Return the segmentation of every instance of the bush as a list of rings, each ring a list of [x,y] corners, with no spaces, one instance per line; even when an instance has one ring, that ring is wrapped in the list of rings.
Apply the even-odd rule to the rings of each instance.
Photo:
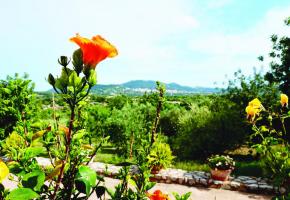
[[[235,148],[244,142],[247,135],[247,129],[245,123],[241,120],[240,115],[236,108],[235,104],[221,97],[218,96],[213,98],[209,104],[200,106],[192,103],[190,110],[178,118],[178,134],[170,139],[174,153],[177,154],[180,159],[203,159],[212,154],[219,154],[229,149]]]
[[[149,166],[153,167],[164,168],[168,167],[171,165],[174,158],[174,156],[173,156],[169,145],[168,144],[157,141],[153,144],[153,145],[149,155],[148,158]]]
[[[20,78],[16,73],[14,77],[8,76],[6,80],[0,80],[0,140],[1,140],[8,136],[9,133],[11,133],[16,124],[20,120],[26,120],[30,118],[34,113],[36,109],[35,102],[35,95],[33,91],[34,85],[31,81],[27,79],[28,75],[27,74]]]

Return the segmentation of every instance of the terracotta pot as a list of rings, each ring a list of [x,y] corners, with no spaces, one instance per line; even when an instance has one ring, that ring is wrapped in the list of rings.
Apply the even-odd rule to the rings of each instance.
[[[211,169],[211,175],[212,179],[222,181],[227,181],[232,171],[232,169],[225,170],[215,169]]]
[[[158,174],[159,172],[162,168],[162,166],[158,166],[160,165],[156,166],[153,166],[151,170],[151,174]]]

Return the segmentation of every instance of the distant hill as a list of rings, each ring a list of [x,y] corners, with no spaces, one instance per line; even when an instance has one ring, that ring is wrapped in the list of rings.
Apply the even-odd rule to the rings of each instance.
[[[92,92],[97,94],[108,95],[122,94],[129,95],[142,95],[146,92],[150,92],[154,90],[156,86],[156,82],[151,80],[134,80],[121,84],[114,84],[106,85],[98,84],[92,88]],[[205,87],[195,87],[183,86],[176,83],[166,83],[165,82],[167,95],[178,95],[199,94],[205,94],[216,93],[220,92],[220,89]]]

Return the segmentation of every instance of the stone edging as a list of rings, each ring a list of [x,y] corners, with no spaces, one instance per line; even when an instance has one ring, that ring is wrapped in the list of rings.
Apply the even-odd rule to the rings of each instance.
[[[264,194],[277,194],[285,192],[285,188],[281,188],[275,187],[271,184],[269,179],[265,178],[261,178],[245,176],[230,177],[229,181],[219,181],[211,179],[210,174],[206,172],[200,171],[193,171],[189,172],[184,170],[168,168],[162,170],[157,174],[153,175],[152,180],[157,182],[170,184],[172,183],[191,186],[211,188],[219,188],[229,190],[233,190],[253,193]],[[94,162],[89,165],[93,169],[99,174],[106,176],[112,177],[116,176],[121,168],[122,167],[118,166],[96,162]],[[137,166],[131,166],[130,171],[135,174],[138,170]]]

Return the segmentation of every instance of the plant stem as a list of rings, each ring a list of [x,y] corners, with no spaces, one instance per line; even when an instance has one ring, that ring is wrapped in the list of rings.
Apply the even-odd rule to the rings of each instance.
[[[157,130],[157,128],[160,118],[160,114],[162,106],[163,97],[163,93],[164,92],[160,91],[158,103],[156,109],[156,115],[154,123],[152,127],[151,134],[151,147],[155,141],[156,134]]]
[[[62,181],[63,176],[64,172],[64,169],[68,159],[70,150],[71,138],[72,138],[71,135],[73,127],[73,124],[75,116],[75,107],[73,104],[71,107],[71,113],[69,127],[69,131],[67,137],[66,149],[65,154],[65,159],[60,170],[60,173],[57,179],[56,185],[54,191],[54,192],[51,199],[54,200],[56,199],[56,195]]]

